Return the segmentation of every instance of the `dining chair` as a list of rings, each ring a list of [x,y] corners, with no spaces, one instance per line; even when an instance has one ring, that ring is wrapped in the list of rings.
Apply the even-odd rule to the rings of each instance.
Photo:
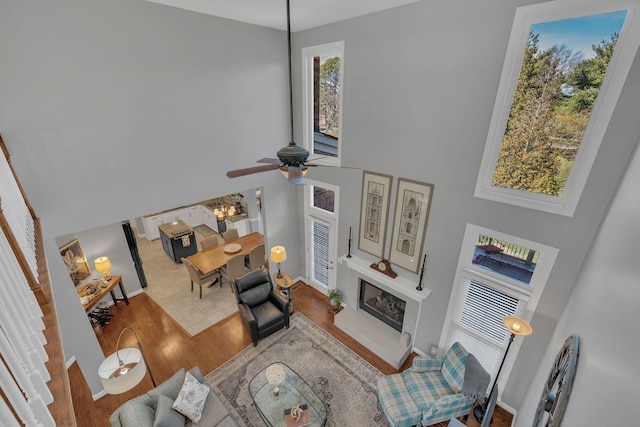
[[[231,228],[226,230],[226,231],[222,233],[222,238],[223,238],[225,242],[227,242],[231,240],[239,238],[239,234],[237,229]]]
[[[239,253],[227,260],[226,265],[220,268],[221,275],[228,280],[231,289],[233,292],[233,283],[232,285],[234,279],[243,275],[246,273],[245,264],[245,254]]]
[[[260,244],[251,250],[249,254],[245,256],[245,265],[249,270],[253,271],[264,266],[265,262],[265,244]]]
[[[215,283],[216,280],[220,279],[220,285],[222,288],[222,278],[219,271],[214,271],[206,275],[201,274],[199,270],[188,260],[186,258],[182,258],[181,260],[185,266],[189,274],[191,283],[191,292],[193,292],[194,283],[199,285],[200,290],[199,294],[199,298],[202,299],[202,286],[205,284],[210,282]]]
[[[216,234],[215,235],[209,236],[202,239],[200,243],[203,250],[216,246],[223,242],[221,239],[220,235]]]

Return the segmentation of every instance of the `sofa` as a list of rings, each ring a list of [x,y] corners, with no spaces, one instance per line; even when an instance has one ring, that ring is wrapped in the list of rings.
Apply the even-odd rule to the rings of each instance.
[[[228,427],[237,426],[235,421],[227,410],[218,396],[210,389],[202,412],[202,416],[197,424],[186,418],[171,408],[171,403],[176,400],[185,380],[186,373],[184,369],[181,369],[170,378],[145,394],[132,399],[126,402],[113,412],[109,419],[112,427],[150,427],[169,426],[173,427],[183,425],[189,427],[193,426],[202,427]],[[202,374],[197,366],[188,372],[201,383],[204,383]]]

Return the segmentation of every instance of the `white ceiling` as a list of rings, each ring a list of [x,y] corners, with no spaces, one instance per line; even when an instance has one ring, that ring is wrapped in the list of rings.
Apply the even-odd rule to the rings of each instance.
[[[279,29],[286,30],[286,0],[146,0],[152,2],[253,24]],[[415,2],[420,0],[290,0],[291,14],[291,27],[294,32],[383,10]]]

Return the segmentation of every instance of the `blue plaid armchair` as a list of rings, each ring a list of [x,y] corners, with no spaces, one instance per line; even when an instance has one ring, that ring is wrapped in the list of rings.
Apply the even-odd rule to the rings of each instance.
[[[416,357],[411,367],[402,373],[385,376],[378,379],[377,390],[382,409],[392,427],[407,427],[415,425],[426,426],[468,414],[475,400],[462,393],[465,370],[468,353],[463,346],[456,342],[446,353],[443,358]]]

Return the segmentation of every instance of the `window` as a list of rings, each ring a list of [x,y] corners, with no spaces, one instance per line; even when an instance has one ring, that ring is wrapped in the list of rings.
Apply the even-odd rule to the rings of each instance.
[[[303,70],[304,136],[302,141],[311,154],[310,158],[314,163],[340,166],[342,114],[342,102],[344,42],[341,41],[302,49]]]
[[[484,368],[495,378],[510,338],[510,334],[501,320],[507,315],[515,315],[530,321],[534,312],[558,253],[557,249],[469,224],[466,229],[453,288],[440,344],[442,348],[449,348],[456,340],[477,357]],[[521,341],[515,341],[503,368],[503,373],[499,390],[503,389],[505,380],[509,375],[513,361],[517,355]]]
[[[475,196],[572,217],[640,42],[640,32],[630,30],[640,24],[637,2],[623,0],[615,3],[603,1],[586,5],[551,2],[521,7],[517,9],[475,192]]]

